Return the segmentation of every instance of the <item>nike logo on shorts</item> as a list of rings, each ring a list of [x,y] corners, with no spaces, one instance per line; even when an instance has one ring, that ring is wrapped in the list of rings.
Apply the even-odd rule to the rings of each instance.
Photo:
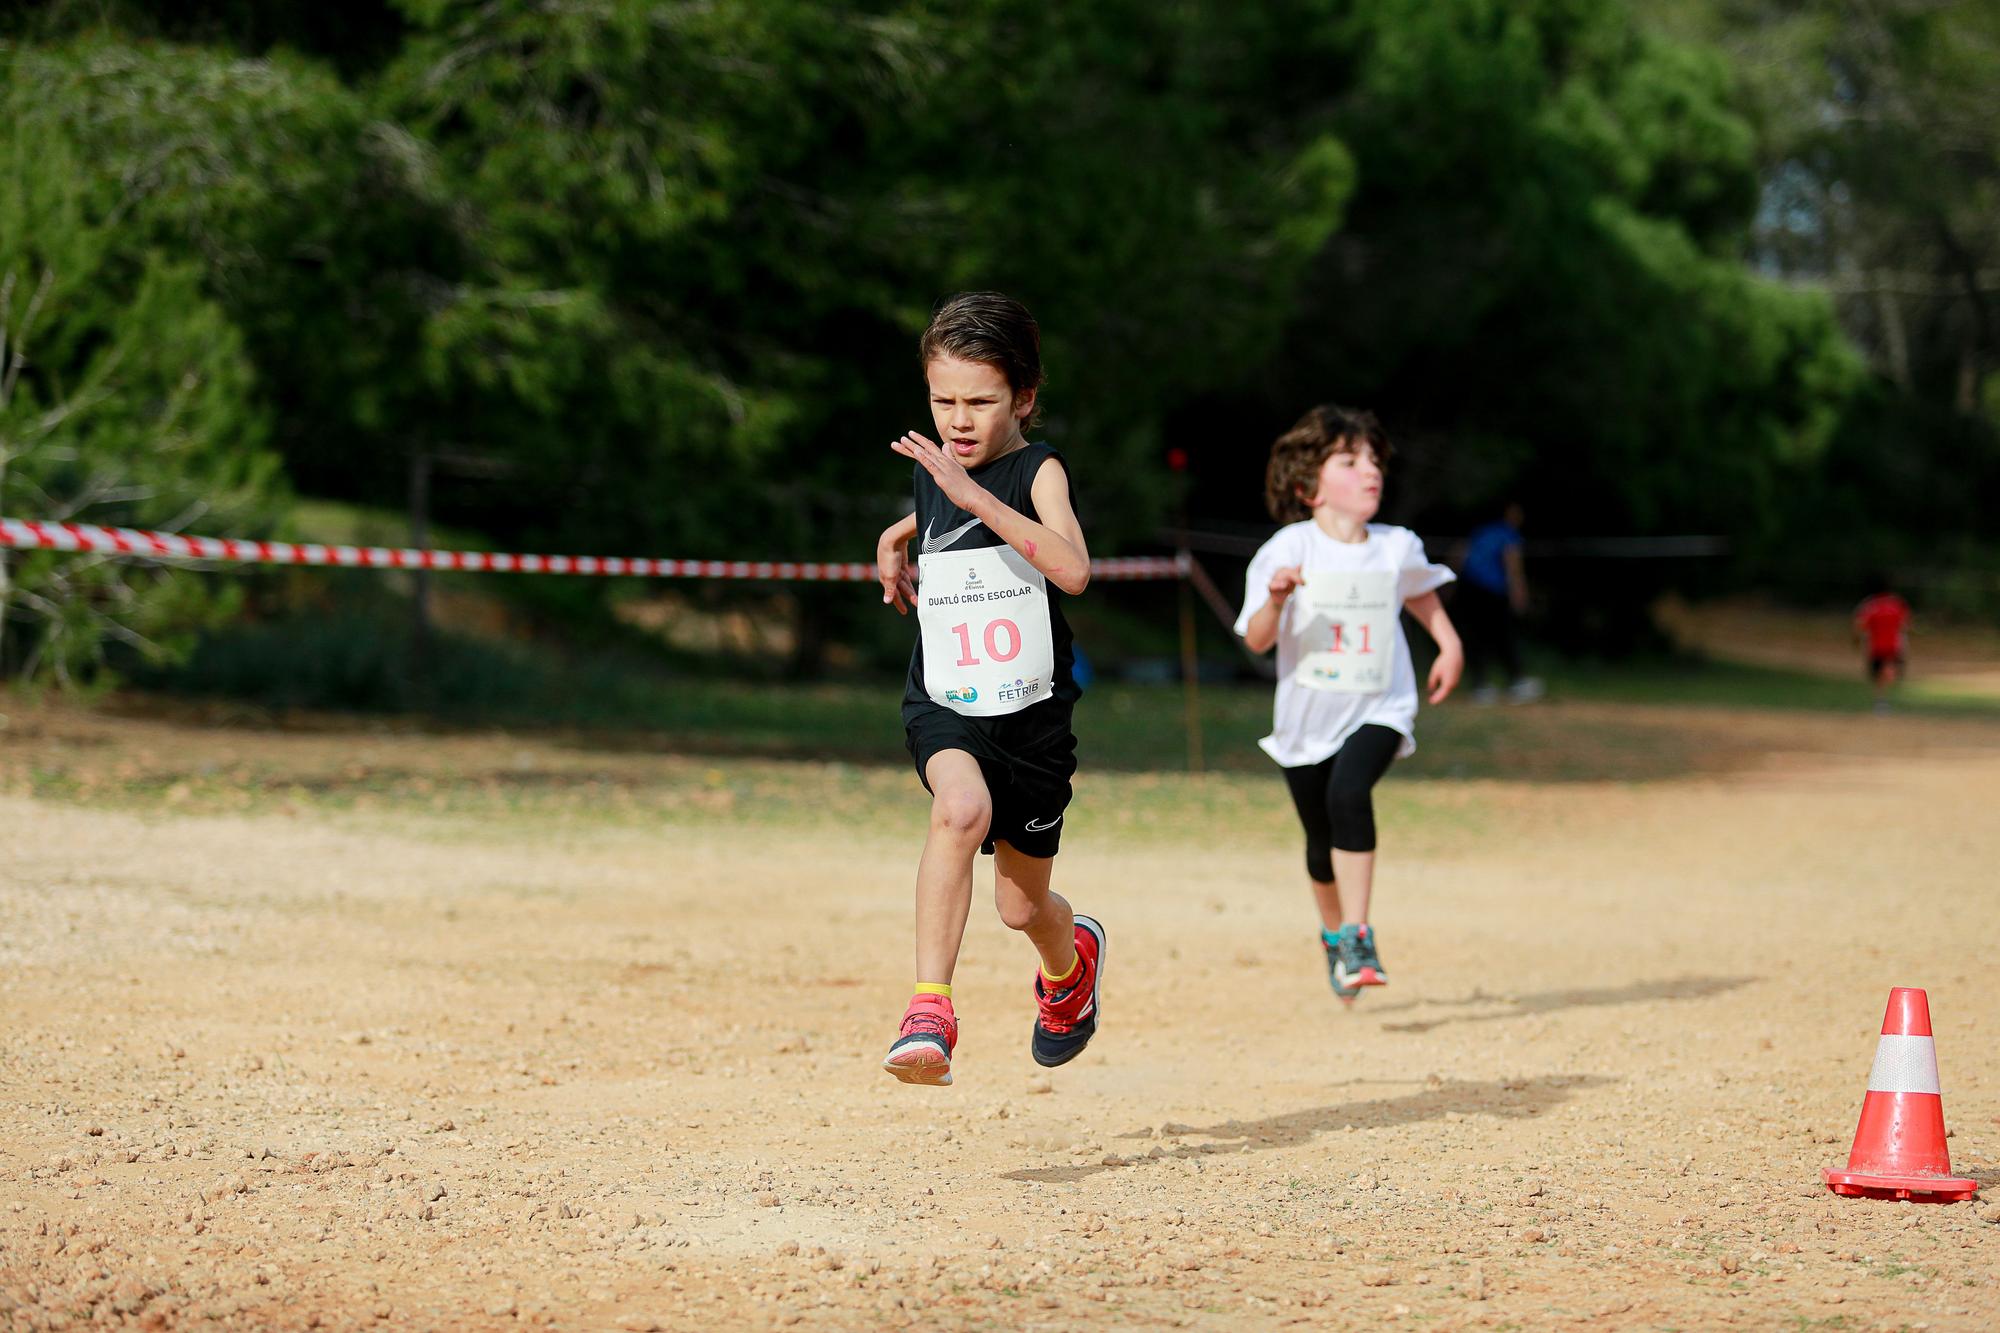
[[[921,547],[922,552],[927,554],[940,552],[949,547],[982,522],[976,518],[934,537],[931,533],[928,523]]]
[[[1033,820],[1024,823],[1023,827],[1024,831],[1032,832],[1045,831],[1052,829],[1062,821],[1064,815],[1058,815],[1053,819],[1045,822]]]

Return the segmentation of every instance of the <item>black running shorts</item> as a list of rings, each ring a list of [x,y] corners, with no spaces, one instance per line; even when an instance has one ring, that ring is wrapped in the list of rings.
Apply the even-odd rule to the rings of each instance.
[[[1038,745],[1020,749],[1002,749],[980,719],[968,719],[940,706],[905,709],[906,742],[921,782],[930,791],[927,769],[930,759],[941,751],[956,749],[969,753],[979,764],[989,792],[993,815],[981,851],[991,854],[997,841],[1007,841],[1018,853],[1038,857],[1056,856],[1076,768],[1075,737],[1066,724],[1043,734]],[[1035,710],[1068,706],[1051,701],[1035,706]]]
[[[1890,667],[1894,667],[1900,672],[1906,665],[1906,658],[1899,654],[1871,655],[1868,660],[1868,674],[1871,681],[1879,680]]]

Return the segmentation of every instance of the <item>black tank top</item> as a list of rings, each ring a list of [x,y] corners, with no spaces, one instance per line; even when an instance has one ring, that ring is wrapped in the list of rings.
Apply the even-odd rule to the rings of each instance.
[[[1073,636],[1062,609],[1065,595],[1051,583],[1047,588],[1054,658],[1051,696],[1018,712],[989,717],[957,716],[964,725],[988,734],[1002,750],[1030,750],[1068,733],[1073,702],[1081,695],[1074,678]],[[1005,544],[991,529],[948,499],[923,467],[913,464],[917,559],[920,571],[924,552],[960,551]],[[1001,502],[1032,519],[1041,521],[1030,494],[1033,483],[1046,459],[1063,460],[1059,451],[1047,443],[1031,443],[967,473]],[[950,711],[930,699],[926,688],[921,634],[912,653],[903,710],[906,726],[920,713]]]

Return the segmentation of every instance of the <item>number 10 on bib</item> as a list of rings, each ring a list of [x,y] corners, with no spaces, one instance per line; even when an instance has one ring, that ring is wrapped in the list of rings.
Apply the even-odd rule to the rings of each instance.
[[[933,701],[966,716],[996,716],[1015,712],[1052,695],[1055,651],[1045,577],[1008,545],[922,555],[917,598],[926,692]]]
[[[1294,678],[1302,685],[1321,690],[1352,693],[1379,693],[1390,687],[1399,604],[1395,571],[1370,571],[1308,571],[1301,592],[1306,620],[1301,632],[1301,651]]]

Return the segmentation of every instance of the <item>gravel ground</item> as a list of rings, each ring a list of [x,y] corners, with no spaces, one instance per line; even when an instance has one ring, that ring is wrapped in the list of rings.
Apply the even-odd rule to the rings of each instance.
[[[1276,781],[1086,777],[1057,885],[1110,929],[1104,1028],[1086,1057],[1051,1076],[1028,1058],[1030,952],[977,905],[958,989],[964,1027],[954,1088],[905,1088],[876,1069],[906,996],[910,889],[923,805],[907,773],[604,752],[557,738],[252,731],[53,709],[16,714],[0,742],[0,1327],[282,1328],[1357,1328],[1991,1328],[2000,1323],[2000,996],[1993,812],[2000,803],[2000,724],[1623,709],[1735,757],[1726,767],[1647,782],[1397,781],[1388,802],[1376,921],[1395,983],[1344,1012],[1329,995]],[[1930,989],[1955,1163],[1992,1197],[1949,1207],[1835,1199],[1818,1171],[1845,1160],[1890,985]]]

